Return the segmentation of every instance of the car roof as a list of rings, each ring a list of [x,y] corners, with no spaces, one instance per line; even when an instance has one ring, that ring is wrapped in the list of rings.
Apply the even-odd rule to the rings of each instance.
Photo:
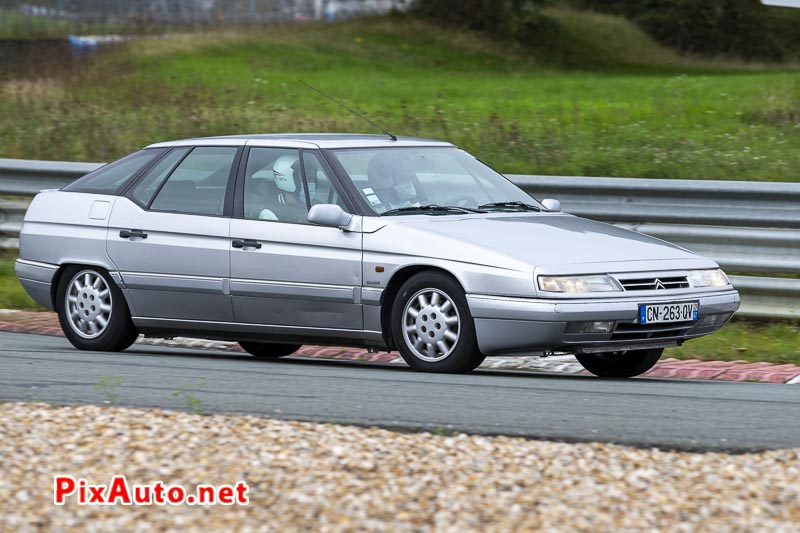
[[[330,133],[284,133],[280,134],[257,134],[208,137],[170,141],[152,144],[147,148],[159,148],[177,146],[239,146],[243,145],[296,148],[320,148],[325,149],[418,146],[453,147],[451,143],[435,140],[410,137],[397,137],[396,141],[386,135]]]

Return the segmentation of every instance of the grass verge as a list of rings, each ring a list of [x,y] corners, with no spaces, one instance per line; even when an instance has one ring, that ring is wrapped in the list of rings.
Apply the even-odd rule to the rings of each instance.
[[[14,271],[14,262],[18,256],[15,252],[0,250],[0,309],[35,310],[43,310],[43,308],[34,302],[28,295],[20,283]]]
[[[307,131],[370,131],[370,127],[297,83],[301,78],[361,109],[395,133],[441,138],[453,141],[504,172],[523,173],[781,181],[796,181],[800,158],[800,72],[793,68],[687,58],[659,45],[629,22],[617,17],[573,11],[553,10],[563,29],[556,43],[529,50],[494,41],[480,34],[439,28],[405,17],[363,19],[341,23],[266,27],[263,31],[180,35],[165,39],[138,40],[78,68],[48,70],[48,76],[10,78],[0,84],[0,157],[108,161],[157,140],[248,132]]]
[[[800,365],[800,324],[789,322],[759,322],[740,320],[735,320],[716,334],[691,341],[680,347],[666,350],[665,357],[673,357],[679,359],[692,359],[726,361],[768,362],[776,364],[789,364]]]

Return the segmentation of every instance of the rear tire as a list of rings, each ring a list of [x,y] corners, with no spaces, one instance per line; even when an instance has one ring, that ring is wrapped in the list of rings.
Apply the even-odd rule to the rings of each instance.
[[[239,341],[239,345],[249,354],[259,359],[276,359],[290,355],[296,352],[303,345],[291,344],[279,344],[244,341]]]
[[[663,353],[664,349],[652,349],[648,350],[635,350],[623,352],[617,352],[594,354],[576,354],[577,360],[586,370],[599,377],[618,378],[628,378],[640,375],[651,369],[658,361]]]
[[[55,304],[62,330],[71,344],[81,350],[106,351],[122,351],[129,347],[138,337],[138,332],[133,324],[127,304],[121,291],[105,270],[97,267],[67,266],[61,274],[57,288]]]
[[[474,323],[462,287],[454,280],[445,274],[430,271],[418,273],[407,280],[401,287],[393,303],[391,315],[392,334],[402,357],[411,368],[418,371],[445,373],[463,373],[470,372],[481,364],[485,357],[478,349]]]

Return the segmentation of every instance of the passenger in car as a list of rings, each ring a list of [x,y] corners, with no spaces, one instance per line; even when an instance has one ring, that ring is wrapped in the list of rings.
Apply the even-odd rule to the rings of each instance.
[[[273,166],[274,182],[278,190],[275,204],[262,210],[258,217],[262,220],[275,220],[289,222],[304,222],[306,216],[307,208],[301,174],[299,159],[292,155],[278,157]]]
[[[273,205],[278,194],[277,189],[272,177],[272,170],[269,168],[269,178],[260,176],[263,172],[258,172],[250,178],[246,187],[245,204],[245,216],[249,219],[262,219],[262,212],[266,217],[267,211],[271,212],[268,208]]]

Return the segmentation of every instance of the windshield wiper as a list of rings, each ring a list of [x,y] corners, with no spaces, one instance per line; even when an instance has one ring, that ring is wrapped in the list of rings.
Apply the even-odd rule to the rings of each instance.
[[[442,206],[434,204],[426,204],[428,205],[416,206],[409,206],[400,208],[390,209],[380,215],[382,216],[420,212],[460,213],[480,213],[485,212],[478,209],[469,208],[457,206]]]
[[[504,209],[511,209],[523,211],[532,211],[539,212],[543,210],[536,206],[519,201],[501,201],[499,202],[495,202],[484,204],[479,206],[479,209],[489,209],[493,208]]]

